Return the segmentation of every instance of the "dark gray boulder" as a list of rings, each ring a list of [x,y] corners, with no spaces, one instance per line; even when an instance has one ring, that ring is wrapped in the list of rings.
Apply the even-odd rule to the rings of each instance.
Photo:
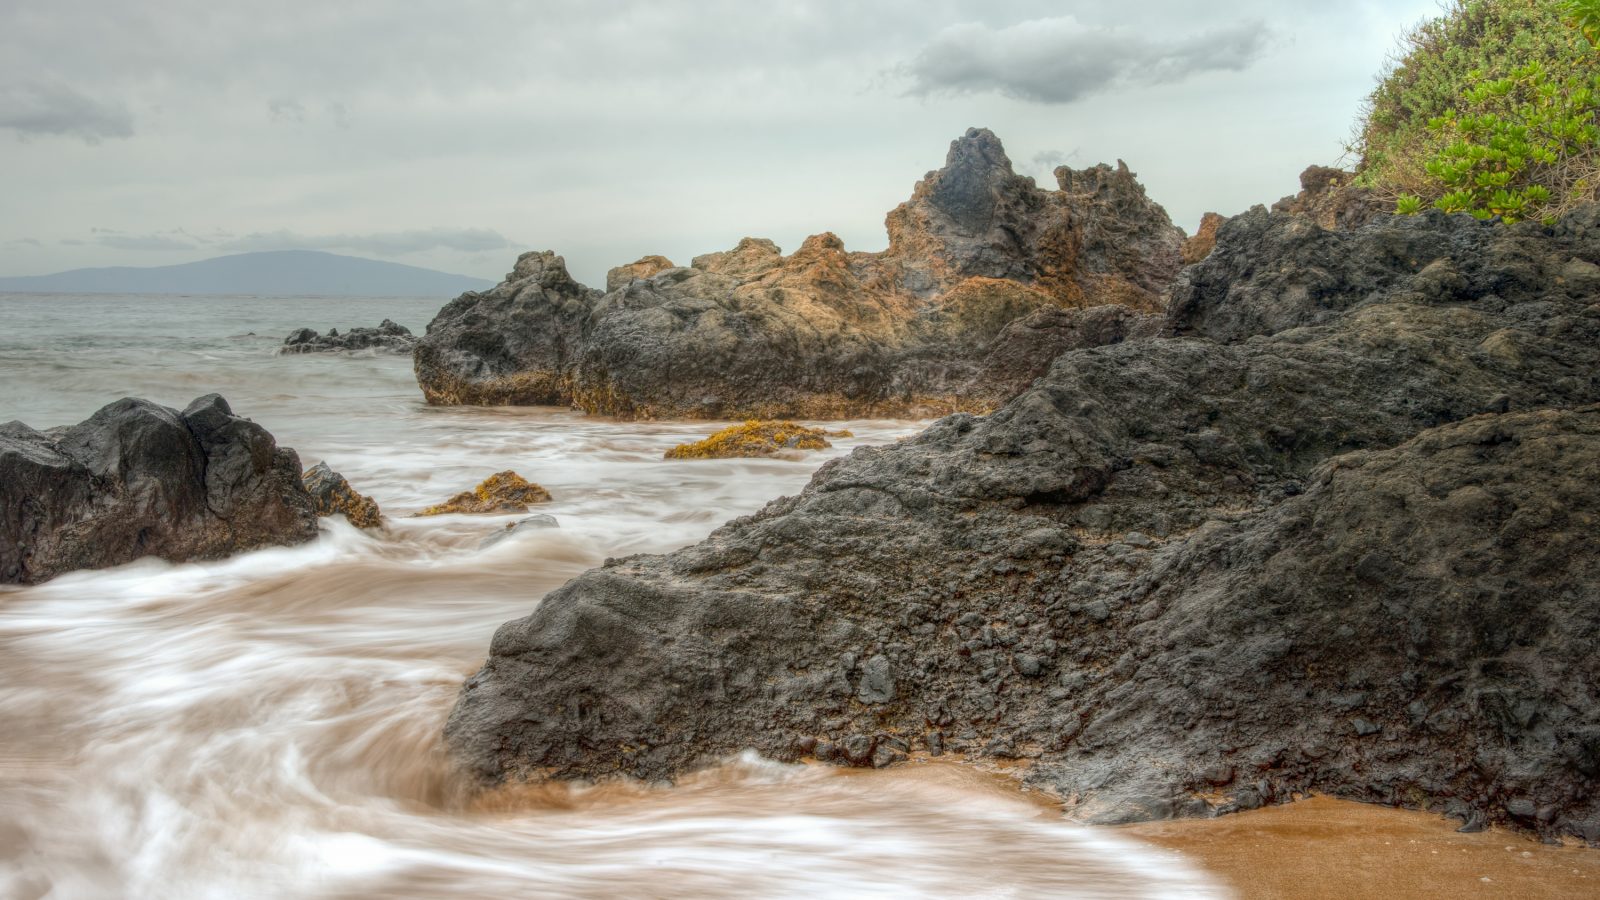
[[[323,335],[310,328],[296,329],[287,336],[278,352],[291,354],[298,353],[371,351],[384,353],[407,354],[412,352],[417,340],[410,330],[386,318],[377,328],[356,327],[341,333],[336,328]]]
[[[800,496],[780,499],[675,554],[618,559],[565,585],[495,634],[485,666],[465,686],[445,732],[454,756],[479,779],[671,777],[748,747],[785,760],[807,755],[846,765],[886,765],[915,750],[1030,761],[1023,778],[1068,800],[1076,816],[1103,822],[1245,809],[1310,789],[1600,841],[1600,654],[1600,557],[1592,540],[1600,491],[1600,297],[1564,276],[1600,259],[1600,210],[1590,206],[1554,226],[1495,227],[1466,218],[1379,219],[1356,231],[1325,231],[1300,216],[1256,210],[1222,226],[1217,251],[1178,279],[1165,336],[1065,352],[1035,385],[986,419],[956,414],[894,447],[864,448],[823,467]]]
[[[175,561],[217,558],[254,547],[309,541],[317,532],[316,516],[300,478],[298,457],[257,424],[233,415],[224,398],[214,394],[199,398],[181,412],[133,397],[112,403],[78,425],[39,432],[18,421],[0,425],[0,583],[36,583],[70,570],[118,565],[149,554]]]

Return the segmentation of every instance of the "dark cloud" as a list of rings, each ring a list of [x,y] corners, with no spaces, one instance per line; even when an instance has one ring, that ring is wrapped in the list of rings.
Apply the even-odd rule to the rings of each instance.
[[[1173,83],[1202,72],[1247,69],[1267,46],[1268,28],[1260,22],[1239,24],[1166,41],[1129,28],[1086,25],[1071,16],[1026,21],[998,29],[977,22],[952,26],[942,31],[898,72],[912,81],[907,92],[914,96],[991,93],[1039,103],[1064,104],[1116,86]]]
[[[44,136],[61,136],[81,139],[89,143],[97,143],[104,139],[130,137],[133,133],[133,119],[127,109],[117,103],[97,100],[59,82],[24,81],[11,84],[0,84],[0,130],[10,130],[23,139]]]
[[[218,246],[224,249],[243,252],[292,249],[345,250],[384,256],[397,256],[439,249],[470,253],[508,249],[514,245],[503,235],[491,229],[468,228],[458,229],[435,228],[361,234],[307,235],[284,230],[253,233],[222,242]]]
[[[100,245],[114,249],[140,251],[157,251],[190,250],[195,249],[195,245],[183,239],[164,234],[137,235],[103,234],[95,241]]]

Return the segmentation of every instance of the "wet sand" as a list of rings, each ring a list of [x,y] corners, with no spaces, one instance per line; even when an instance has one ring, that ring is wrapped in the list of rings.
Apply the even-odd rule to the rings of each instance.
[[[1292,898],[1306,900],[1369,898],[1573,898],[1600,897],[1600,850],[1546,845],[1517,834],[1494,830],[1475,834],[1456,833],[1457,822],[1426,813],[1316,797],[1285,805],[1215,819],[1148,823],[1116,829],[1117,833],[1176,850],[1232,887],[1241,898]]]

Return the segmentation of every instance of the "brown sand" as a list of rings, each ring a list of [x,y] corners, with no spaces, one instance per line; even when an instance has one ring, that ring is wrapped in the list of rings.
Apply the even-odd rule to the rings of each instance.
[[[1213,819],[1147,823],[1118,829],[1119,833],[1179,851],[1232,886],[1242,898],[1293,898],[1307,900],[1369,898],[1600,898],[1600,849],[1548,846],[1508,832],[1456,833],[1457,823],[1431,814],[1317,797],[1286,805]]]

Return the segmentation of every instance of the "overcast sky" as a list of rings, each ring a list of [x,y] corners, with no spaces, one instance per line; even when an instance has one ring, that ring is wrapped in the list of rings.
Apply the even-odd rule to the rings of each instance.
[[[792,250],[806,234],[832,229],[854,250],[884,247],[883,219],[967,126],[988,126],[1001,137],[1018,170],[1052,186],[1049,169],[1125,159],[1178,224],[1191,231],[1205,210],[1233,213],[1292,192],[1305,165],[1337,161],[1359,107],[1402,29],[1437,10],[1436,0],[1236,0],[1232,3],[918,0],[782,2],[699,0],[468,1],[3,0],[0,24],[0,275],[39,274],[83,266],[169,264],[246,250],[311,247],[498,279],[523,249],[556,249],[580,279],[598,285],[607,268],[656,252],[680,262],[754,234]]]

